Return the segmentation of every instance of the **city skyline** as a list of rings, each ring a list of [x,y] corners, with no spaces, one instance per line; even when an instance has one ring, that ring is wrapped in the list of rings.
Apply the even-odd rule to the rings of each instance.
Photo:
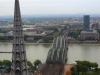
[[[56,15],[71,14],[100,14],[100,9],[99,11],[100,4],[99,6],[100,1],[98,0],[91,0],[93,1],[89,0],[20,0],[21,10],[22,15]],[[13,8],[14,10],[14,0],[0,0],[0,16],[10,16],[14,15],[13,10],[14,12]]]

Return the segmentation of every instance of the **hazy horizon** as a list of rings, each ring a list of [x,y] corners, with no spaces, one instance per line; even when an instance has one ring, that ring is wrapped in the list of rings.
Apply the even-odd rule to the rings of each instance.
[[[57,14],[59,15],[55,14],[50,14],[46,15],[38,14],[39,15],[35,14],[37,15],[33,14],[35,15],[21,15],[24,19],[24,17],[28,18],[27,17],[33,18],[38,17],[83,17],[85,15],[90,15],[90,17],[100,17],[100,14]],[[8,18],[6,17],[11,18],[15,17],[13,16],[15,15],[7,15],[1,16],[0,14],[0,18]]]
[[[100,14],[100,0],[18,0],[20,1],[21,13],[23,15],[41,15],[39,16],[44,15],[62,15],[71,14],[69,15],[80,14],[82,15],[87,14],[91,14],[89,15],[96,14],[94,15],[99,14]],[[14,10],[14,1],[16,0],[0,0],[0,16],[13,16]]]

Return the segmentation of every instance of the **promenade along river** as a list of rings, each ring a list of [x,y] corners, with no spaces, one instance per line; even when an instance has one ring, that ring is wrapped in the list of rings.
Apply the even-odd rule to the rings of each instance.
[[[99,65],[100,67],[100,44],[71,44],[69,45],[68,56],[68,63],[71,63],[69,64],[74,63],[75,63],[76,60],[87,60],[93,62],[97,62]],[[27,59],[32,62],[33,62],[37,59],[41,60],[42,62],[46,62],[45,61],[47,57],[47,55],[51,45],[49,44],[36,44],[28,43],[30,44],[26,44]],[[0,42],[0,52],[3,51],[3,52],[6,51],[7,52],[12,51],[12,44],[10,43],[4,43]],[[11,60],[12,54],[0,54],[0,60]]]

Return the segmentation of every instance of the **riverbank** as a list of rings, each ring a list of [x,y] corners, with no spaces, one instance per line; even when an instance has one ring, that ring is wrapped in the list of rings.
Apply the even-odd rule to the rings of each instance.
[[[67,43],[72,44],[100,44],[100,41],[70,41]],[[33,42],[25,41],[25,44],[32,44],[39,45],[37,44],[47,45],[48,44],[49,45],[53,43],[44,43],[46,42],[42,43],[37,43]],[[5,43],[12,43],[12,41],[0,41],[0,42]]]
[[[100,41],[71,41],[68,43],[73,44],[100,44]]]

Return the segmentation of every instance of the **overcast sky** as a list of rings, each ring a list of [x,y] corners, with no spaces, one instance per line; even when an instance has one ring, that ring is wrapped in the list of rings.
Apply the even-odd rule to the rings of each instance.
[[[61,14],[100,14],[100,0],[19,0],[21,5],[20,4],[21,10],[22,15],[41,15],[54,14],[58,14],[56,15]],[[14,7],[14,0],[0,0],[0,16],[6,16],[13,15],[14,9],[13,11]]]

